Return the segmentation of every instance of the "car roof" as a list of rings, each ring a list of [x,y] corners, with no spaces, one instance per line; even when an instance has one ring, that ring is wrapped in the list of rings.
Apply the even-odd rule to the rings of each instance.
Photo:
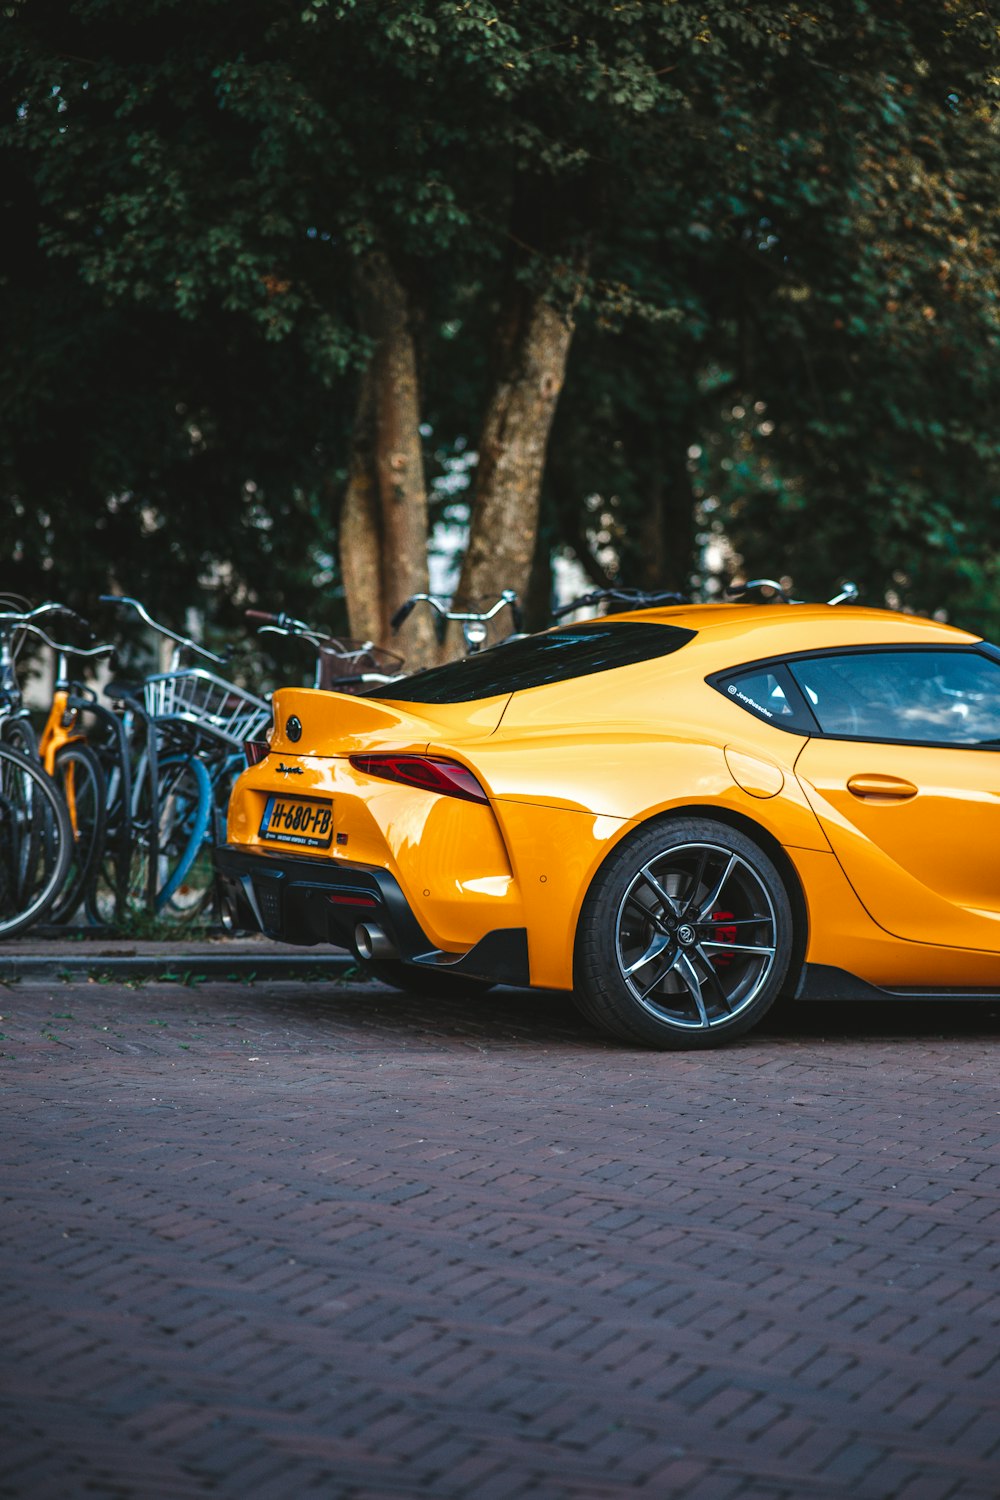
[[[945,623],[912,614],[852,605],[711,603],[642,610],[611,616],[615,620],[649,621],[683,627],[696,632],[702,643],[723,647],[737,643],[746,658],[845,646],[912,644],[951,645],[975,643],[982,638]]]

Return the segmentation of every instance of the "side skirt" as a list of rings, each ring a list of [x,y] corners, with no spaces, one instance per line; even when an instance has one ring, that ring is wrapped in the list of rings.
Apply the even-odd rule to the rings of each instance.
[[[1000,1001],[1000,990],[980,988],[925,988],[888,989],[876,986],[847,971],[832,966],[805,964],[793,997],[797,1000],[810,1001],[935,1001],[953,1000],[960,1001]]]

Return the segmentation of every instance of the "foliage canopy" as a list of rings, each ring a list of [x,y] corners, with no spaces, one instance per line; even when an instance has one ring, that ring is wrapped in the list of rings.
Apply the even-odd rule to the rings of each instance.
[[[2,60],[9,110],[0,130],[6,236],[0,249],[0,304],[7,356],[0,382],[0,499],[23,587],[85,598],[113,578],[162,607],[219,578],[232,598],[254,597],[335,622],[336,528],[355,417],[357,382],[373,347],[358,312],[357,269],[376,248],[388,255],[408,296],[419,361],[425,458],[441,509],[454,501],[455,449],[474,445],[494,375],[504,277],[559,305],[579,302],[543,487],[542,534],[548,547],[571,549],[594,575],[675,584],[737,569],[792,575],[798,591],[823,594],[839,573],[858,577],[870,602],[888,596],[995,628],[1000,466],[994,395],[1000,361],[996,182],[1000,180],[998,29],[972,0],[742,4],[729,0],[519,0],[307,0],[281,8],[260,0],[204,0],[195,13],[175,0],[36,0],[6,5]]]

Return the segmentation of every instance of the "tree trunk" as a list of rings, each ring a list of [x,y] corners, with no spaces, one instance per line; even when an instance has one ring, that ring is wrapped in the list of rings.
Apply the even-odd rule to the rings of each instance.
[[[683,443],[675,431],[667,445],[656,431],[644,434],[649,460],[642,466],[648,474],[646,508],[638,527],[637,584],[653,592],[671,590],[683,593],[689,592],[695,540],[695,497]]]
[[[383,641],[387,614],[382,593],[380,516],[374,461],[374,386],[372,365],[363,371],[352,437],[352,444],[347,486],[339,524],[340,571],[345,593],[350,634],[355,638],[376,642]]]
[[[503,587],[513,588],[522,599],[527,592],[537,537],[540,494],[548,438],[564,376],[574,326],[571,309],[560,310],[539,293],[528,294],[516,284],[510,288],[501,331],[501,369],[484,417],[473,497],[470,538],[456,595],[464,601],[493,599]],[[582,265],[577,282],[582,286]]]
[[[428,590],[427,546],[428,512],[420,433],[420,401],[415,344],[407,294],[384,253],[374,252],[359,269],[359,286],[364,328],[375,346],[363,380],[344,518],[347,525],[348,568],[343,574],[353,632],[355,619],[378,622],[370,638],[404,653],[408,670],[428,665],[437,657],[432,621],[425,610],[415,611],[394,640],[388,624],[393,613],[411,594]],[[371,561],[377,552],[379,563],[377,577]]]
[[[655,589],[676,591],[687,595],[691,586],[690,580],[694,558],[696,499],[683,445],[675,444],[669,458],[664,462],[661,474],[655,482],[655,495],[651,498],[658,511],[659,548],[657,577],[648,586]]]
[[[552,549],[544,544],[536,547],[525,594],[521,598],[521,611],[524,631],[533,632],[545,629],[552,623],[551,618],[553,584]]]

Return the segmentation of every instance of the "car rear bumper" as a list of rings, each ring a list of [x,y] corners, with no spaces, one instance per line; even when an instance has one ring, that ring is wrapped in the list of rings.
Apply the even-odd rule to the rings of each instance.
[[[530,985],[526,928],[501,928],[488,932],[464,954],[437,949],[422,930],[397,881],[387,870],[375,866],[299,856],[246,851],[245,847],[221,844],[213,850],[220,906],[228,925],[262,933],[278,941],[307,945],[329,943],[357,952],[356,930],[360,924],[386,940],[377,955],[428,969],[518,986]]]

